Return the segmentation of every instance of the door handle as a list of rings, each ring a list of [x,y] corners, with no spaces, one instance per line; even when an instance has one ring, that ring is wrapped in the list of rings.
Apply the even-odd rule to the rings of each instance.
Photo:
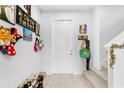
[[[70,55],[72,55],[73,54],[71,49],[70,51]]]

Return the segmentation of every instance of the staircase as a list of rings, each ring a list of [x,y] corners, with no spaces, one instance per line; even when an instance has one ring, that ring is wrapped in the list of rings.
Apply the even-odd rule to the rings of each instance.
[[[124,77],[123,73],[124,69],[124,64],[123,59],[124,61],[124,55],[123,57],[124,53],[124,48],[114,48],[114,53],[116,60],[115,59],[115,64],[113,65],[113,69],[109,67],[108,70],[108,87],[113,88],[123,88],[124,86],[124,79],[123,81]],[[110,53],[110,49],[113,44],[117,44],[115,45],[120,46],[124,44],[124,31],[122,32],[118,35],[115,37],[110,41],[106,44],[104,46],[107,52],[108,64],[110,64],[111,54]]]
[[[107,88],[108,87],[107,74],[105,71],[101,70],[100,71],[95,69],[96,68],[90,67],[91,69],[89,71],[85,71],[84,75],[86,76],[88,80],[92,83],[93,87],[98,88]]]

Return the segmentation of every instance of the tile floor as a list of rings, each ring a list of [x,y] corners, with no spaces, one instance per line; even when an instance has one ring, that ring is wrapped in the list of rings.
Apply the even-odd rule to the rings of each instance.
[[[91,84],[90,81],[83,75],[69,75],[71,74],[67,75],[62,74],[58,75],[59,74],[55,75],[47,75],[45,80],[44,81],[44,87],[47,88],[93,88],[92,82]]]

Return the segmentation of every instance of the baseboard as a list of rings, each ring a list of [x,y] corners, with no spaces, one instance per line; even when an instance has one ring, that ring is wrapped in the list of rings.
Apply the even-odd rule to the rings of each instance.
[[[73,73],[73,75],[84,75],[84,73]]]
[[[79,75],[84,75],[84,73],[47,73],[47,75],[59,74],[68,74]]]
[[[103,66],[108,64],[108,62],[107,57],[102,60],[100,65],[103,67]]]

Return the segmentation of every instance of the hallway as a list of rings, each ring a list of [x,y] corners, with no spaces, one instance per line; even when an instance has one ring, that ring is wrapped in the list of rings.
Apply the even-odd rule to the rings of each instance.
[[[95,88],[96,85],[92,85],[94,84],[88,80],[88,78],[84,75],[79,75],[65,74],[52,74],[54,75],[50,75],[46,76],[46,79],[44,81],[44,87],[47,88]],[[107,87],[107,83],[103,82],[99,77],[98,79],[100,80],[96,80],[94,78],[94,82],[96,82],[97,83],[97,87],[103,87],[103,88]],[[91,74],[94,76],[92,76],[93,78],[97,76],[95,74]],[[98,81],[100,82],[98,85]]]
[[[91,82],[83,75],[78,75],[64,74],[55,74],[53,75],[48,75],[46,78],[44,85],[45,88],[93,88],[93,86]]]
[[[13,88],[17,87],[26,88],[39,88],[43,87],[48,88],[107,88],[107,81],[104,80],[104,76],[99,76],[97,72],[100,72],[100,68],[102,65],[100,60],[99,62],[99,34],[94,33],[99,33],[99,29],[97,29],[99,20],[99,14],[98,16],[99,11],[97,10],[97,6],[83,6],[81,5],[77,6],[71,5],[73,6],[62,5],[64,6],[54,6],[44,5],[46,6],[38,5],[33,5],[30,7],[31,11],[31,16],[25,8],[25,5],[13,5],[16,11],[11,12],[13,17],[16,22],[13,21],[14,25],[14,29],[12,24],[3,21],[7,20],[0,20],[1,26],[2,26],[0,32],[2,33],[0,37],[1,43],[0,54],[1,58],[0,71],[1,76],[0,81],[0,87]],[[14,34],[17,39],[20,34],[20,40],[14,39],[19,42],[15,45],[13,38],[10,38],[8,42],[5,41],[3,37],[7,38],[8,40],[8,36],[13,37]],[[44,75],[38,73],[42,72],[47,74],[44,82]],[[17,13],[16,18],[14,18],[14,13]],[[93,66],[96,72],[91,69]],[[5,6],[2,4],[1,9]],[[28,21],[30,17],[31,22]],[[31,24],[29,29],[29,23]],[[9,33],[7,37],[6,33]],[[15,31],[18,35],[13,32]],[[6,32],[6,27],[8,29]],[[12,49],[12,51],[9,50]],[[4,16],[4,11],[3,14]]]

